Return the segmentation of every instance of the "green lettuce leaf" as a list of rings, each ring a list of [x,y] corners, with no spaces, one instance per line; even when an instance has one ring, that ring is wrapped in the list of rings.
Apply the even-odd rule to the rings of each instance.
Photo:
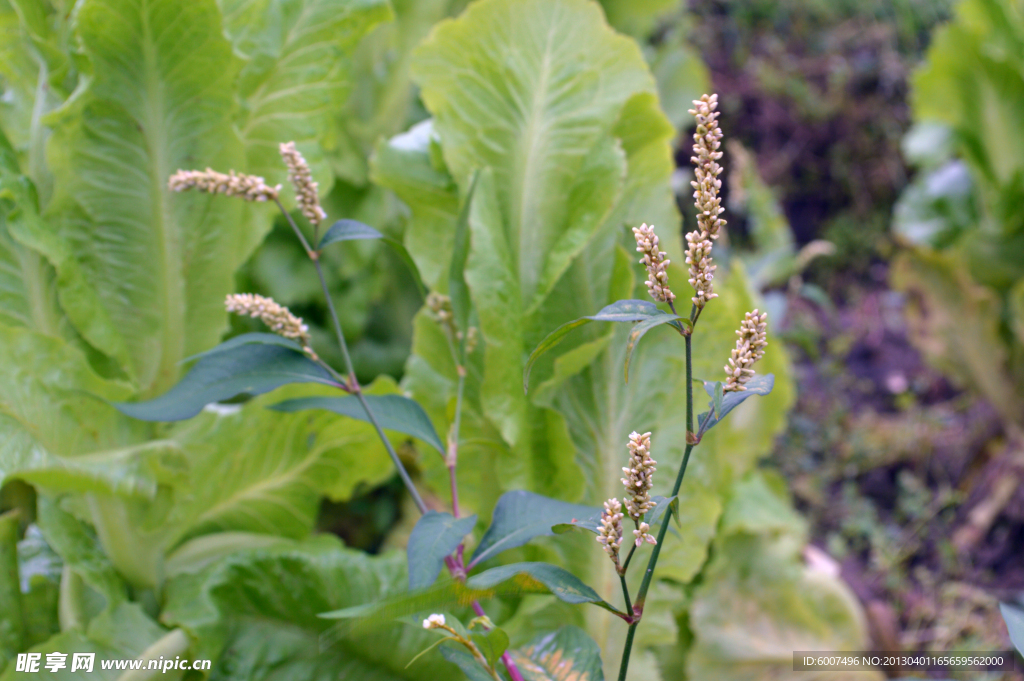
[[[96,348],[117,359],[143,395],[163,392],[177,380],[181,358],[214,345],[225,328],[224,295],[232,289],[232,273],[256,243],[245,236],[261,229],[241,219],[242,202],[199,194],[171,195],[166,179],[179,168],[202,167],[233,168],[241,166],[240,146],[231,125],[233,79],[237,71],[214,0],[198,0],[185,5],[169,0],[89,0],[76,7],[76,36],[94,75],[74,98],[46,120],[54,129],[47,147],[47,159],[54,176],[55,194],[46,211],[48,224],[34,238],[57,269],[62,304],[81,334]]]
[[[167,603],[161,618],[167,624],[184,628],[196,640],[197,656],[219,659],[213,672],[215,678],[254,681],[284,678],[297,678],[326,681],[342,678],[358,681],[430,681],[456,677],[456,669],[436,655],[426,655],[406,670],[405,665],[421,650],[434,643],[437,635],[418,626],[395,623],[368,636],[329,637],[332,622],[316,616],[323,612],[381,600],[404,591],[407,586],[404,554],[394,553],[382,558],[344,548],[335,537],[320,536],[304,541],[233,555],[198,574],[182,575],[166,584]]]
[[[286,183],[286,170],[278,153],[281,142],[294,141],[309,163],[322,195],[329,194],[334,176],[324,152],[334,134],[335,118],[347,100],[351,86],[352,54],[357,44],[372,27],[393,17],[387,0],[221,0],[225,31],[237,55],[245,59],[239,76],[237,93],[241,103],[238,127],[245,148],[246,172],[263,176],[272,184]]]

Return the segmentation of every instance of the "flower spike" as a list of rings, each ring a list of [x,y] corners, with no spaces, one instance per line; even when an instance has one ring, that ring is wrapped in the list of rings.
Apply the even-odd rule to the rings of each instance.
[[[196,189],[201,192],[240,197],[247,201],[258,202],[272,201],[278,198],[281,185],[274,187],[267,185],[262,177],[236,173],[233,169],[226,175],[208,168],[204,171],[194,170],[179,170],[169,178],[168,187],[171,191],[181,192],[191,189]]]
[[[667,253],[659,251],[659,240],[652,227],[645,224],[632,230],[637,244],[636,252],[643,253],[643,259],[639,262],[645,265],[648,273],[646,285],[650,294],[655,301],[673,303],[675,296],[668,286],[668,279],[667,268],[671,261],[664,258]]]
[[[736,333],[739,337],[729,359],[728,364],[724,369],[727,375],[727,380],[723,392],[739,392],[747,390],[744,385],[756,374],[751,366],[764,356],[764,349],[767,345],[766,336],[766,325],[767,313],[761,313],[756,309],[751,312],[746,313],[745,317]]]
[[[717,121],[717,95],[705,95],[699,100],[694,100],[694,108],[688,112],[695,117],[697,123],[691,160],[695,167],[696,180],[691,182],[697,211],[698,229],[686,235],[687,247],[686,263],[690,266],[689,283],[694,287],[696,295],[691,299],[698,309],[702,309],[706,303],[717,296],[713,291],[712,279],[716,266],[712,265],[711,251],[713,242],[719,235],[726,222],[719,216],[724,212],[718,192],[722,184],[718,176],[723,171],[718,161],[723,155],[720,150],[722,133]]]
[[[276,303],[273,299],[256,294],[246,293],[244,294],[230,294],[226,297],[225,304],[227,311],[260,319],[274,332],[286,338],[297,340],[308,350],[310,342],[310,338],[307,325],[287,308]]]

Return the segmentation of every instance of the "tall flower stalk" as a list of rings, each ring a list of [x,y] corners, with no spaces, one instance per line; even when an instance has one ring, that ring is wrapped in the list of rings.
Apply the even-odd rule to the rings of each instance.
[[[687,248],[685,261],[689,269],[689,283],[694,289],[688,326],[679,326],[685,344],[686,426],[686,447],[669,498],[676,498],[680,491],[693,450],[699,444],[703,430],[697,431],[694,426],[693,402],[692,343],[700,313],[709,302],[718,296],[713,287],[714,271],[712,248],[725,226],[719,192],[722,186],[720,165],[722,132],[718,124],[717,95],[703,95],[690,111],[696,122],[692,158],[696,177],[692,183],[698,228],[686,235]],[[649,535],[645,515],[653,506],[647,496],[655,463],[650,457],[650,433],[639,435],[635,432],[629,437],[630,464],[623,482],[631,496],[625,503],[627,515],[635,522],[635,542],[624,562],[620,565],[617,548],[613,555],[608,546],[610,532],[603,526],[599,538],[612,558],[619,573],[626,608],[631,614],[618,677],[619,681],[625,681],[634,641],[673,511],[671,504],[665,509],[656,538]],[[738,341],[726,368],[726,381],[716,389],[722,392],[741,392],[754,375],[753,364],[763,356],[766,344],[766,315],[755,310],[746,314],[737,333]],[[653,300],[667,303],[675,315],[674,296],[668,288],[667,260],[658,247],[659,241],[652,228],[646,225],[632,229],[648,275],[647,288]],[[644,540],[654,545],[640,585],[635,595],[630,594],[624,575],[636,548]]]
[[[327,305],[331,322],[344,362],[346,375],[342,376],[319,358],[311,348],[307,325],[285,307],[268,298],[254,294],[231,294],[226,299],[227,311],[258,318],[277,334],[298,341],[309,356],[336,377],[343,390],[357,397],[368,421],[372,424],[420,513],[425,514],[429,508],[383,430],[379,420],[364,395],[356,375],[347,344],[320,262],[320,251],[312,246],[280,199],[280,185],[271,188],[261,177],[241,174],[231,170],[227,175],[208,169],[204,171],[180,170],[169,179],[168,188],[174,191],[194,190],[237,197],[253,202],[272,201],[276,203],[315,267]],[[460,514],[456,473],[462,400],[465,384],[465,354],[472,351],[476,336],[474,328],[457,329],[447,297],[432,294],[427,303],[446,333],[459,376],[455,421],[448,442],[446,462],[450,472],[453,516],[457,519]],[[289,176],[300,212],[313,228],[314,243],[327,216],[320,203],[317,184],[313,179],[308,163],[292,141],[280,145],[280,152]],[[447,625],[442,615],[433,615],[423,622],[426,629],[438,628],[449,632],[468,648],[493,679],[501,678],[472,642],[463,638]],[[464,545],[460,544],[454,554],[445,558],[445,564],[455,579],[465,581],[467,569],[464,559]],[[522,674],[506,651],[500,658],[512,681],[523,681]],[[471,605],[486,629],[490,622],[481,604],[474,600]]]

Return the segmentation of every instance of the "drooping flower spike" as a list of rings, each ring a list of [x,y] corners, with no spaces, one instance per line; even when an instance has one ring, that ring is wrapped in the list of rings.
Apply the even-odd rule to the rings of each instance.
[[[310,338],[307,325],[287,308],[276,303],[273,299],[256,294],[228,294],[225,301],[225,306],[228,312],[258,318],[274,332],[284,337],[299,341],[305,348],[309,348]]]
[[[659,240],[652,227],[645,224],[632,230],[637,244],[637,252],[642,253],[643,257],[640,263],[645,265],[648,275],[646,285],[652,298],[657,301],[671,303],[675,300],[675,296],[668,286],[668,277],[667,270],[670,260],[665,259],[666,253],[659,250]]]
[[[179,170],[169,178],[168,188],[173,191],[180,192],[192,189],[207,193],[238,197],[248,201],[259,202],[272,201],[278,198],[281,185],[273,187],[267,185],[262,177],[237,173],[231,169],[227,175],[208,168],[204,171],[194,170]]]

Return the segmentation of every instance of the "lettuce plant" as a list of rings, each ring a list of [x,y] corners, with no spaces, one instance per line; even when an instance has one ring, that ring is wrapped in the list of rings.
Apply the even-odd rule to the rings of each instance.
[[[738,660],[766,674],[791,665],[792,640],[811,648],[856,648],[864,635],[856,606],[838,583],[805,570],[799,558],[807,532],[772,476],[750,470],[780,427],[793,390],[784,354],[772,343],[757,367],[776,376],[772,400],[753,400],[722,421],[739,392],[711,389],[707,419],[693,416],[692,375],[719,373],[737,323],[757,304],[741,264],[719,261],[711,313],[700,318],[701,343],[685,352],[695,320],[638,299],[628,226],[679,224],[670,184],[673,128],[661,111],[654,80],[634,42],[610,30],[595,2],[482,0],[454,20],[440,22],[408,61],[430,119],[376,146],[369,178],[399,196],[410,210],[399,258],[412,262],[433,294],[415,320],[414,344],[402,389],[385,379],[361,386],[334,308],[329,315],[344,366],[335,368],[302,321],[270,300],[233,293],[229,276],[266,233],[265,204],[293,201],[284,184],[287,169],[301,218],[283,211],[321,285],[325,258],[347,257],[349,241],[382,236],[359,222],[326,222],[317,207],[340,167],[332,116],[345,96],[348,52],[369,26],[387,16],[386,5],[370,1],[192,2],[187,20],[168,21],[179,3],[84,0],[74,14],[22,12],[42,63],[5,102],[1,247],[3,384],[18,388],[0,397],[3,476],[26,480],[41,490],[37,526],[17,549],[24,591],[0,580],[0,595],[19,602],[21,639],[2,651],[90,649],[108,657],[185,655],[215,659],[214,678],[447,678],[456,664],[471,677],[551,678],[568,667],[595,679],[615,674],[628,637],[632,676],[730,678]],[[358,483],[383,481],[397,467],[422,515],[408,536],[406,558],[367,556],[310,532],[320,497],[347,498]],[[657,572],[617,571],[602,548],[618,542],[614,506],[633,431],[638,472],[626,499],[644,514],[622,536],[641,533],[642,546],[619,545],[620,566],[657,563]],[[222,334],[227,308],[263,319],[275,333],[242,335],[207,351]],[[655,277],[692,278],[646,237]],[[648,489],[644,452],[685,477],[657,474]],[[637,324],[587,324],[587,318],[638,316]],[[60,622],[28,621],[55,600]],[[684,253],[671,230],[661,230],[666,252]],[[698,267],[710,229],[689,247]],[[238,394],[257,395],[243,405],[216,404]],[[9,518],[0,557],[12,556]],[[439,639],[440,651],[409,661]],[[699,433],[701,454],[684,463]],[[180,361],[195,361],[182,379]]]
[[[178,171],[169,180],[169,189],[232,196],[251,202],[276,202],[318,273],[345,365],[342,375],[312,350],[307,326],[286,308],[263,296],[244,293],[226,296],[227,310],[258,318],[275,334],[248,334],[231,339],[203,355],[182,381],[160,397],[142,403],[121,403],[119,410],[138,419],[170,421],[192,418],[206,405],[243,393],[258,395],[291,383],[319,383],[348,395],[298,398],[271,405],[277,411],[325,410],[372,423],[422,517],[408,539],[410,594],[381,604],[321,614],[324,618],[348,619],[372,612],[411,614],[428,607],[471,603],[484,634],[469,634],[438,613],[423,620],[423,629],[444,631],[450,644],[442,653],[473,678],[481,668],[496,680],[498,658],[514,681],[524,679],[517,662],[508,651],[509,637],[487,617],[479,600],[501,594],[528,593],[551,594],[567,603],[592,603],[622,619],[629,626],[618,677],[625,680],[634,639],[673,512],[678,516],[678,497],[690,456],[704,434],[749,396],[769,394],[774,376],[757,377],[753,368],[766,349],[766,314],[747,312],[725,371],[725,381],[704,382],[713,402],[694,424],[691,337],[704,307],[715,298],[711,246],[724,227],[719,190],[721,132],[717,124],[717,95],[694,101],[697,130],[694,136],[695,193],[699,229],[687,235],[690,283],[695,292],[689,317],[678,315],[668,280],[669,263],[653,229],[645,224],[632,230],[646,270],[648,295],[669,307],[671,314],[644,300],[618,300],[594,315],[564,324],[542,340],[525,365],[524,390],[536,358],[556,346],[568,332],[589,321],[634,322],[625,351],[625,381],[637,342],[652,328],[668,323],[682,336],[685,345],[686,449],[669,498],[650,496],[657,462],[651,458],[651,432],[629,434],[629,464],[623,468],[626,497],[607,499],[601,512],[523,491],[513,491],[499,499],[492,522],[471,558],[466,558],[464,537],[474,529],[476,516],[461,517],[457,473],[462,402],[468,373],[467,358],[476,346],[470,294],[464,277],[469,247],[469,211],[480,176],[474,178],[456,233],[448,283],[450,296],[432,294],[427,303],[444,333],[458,379],[454,421],[444,447],[425,411],[415,401],[400,395],[366,395],[358,380],[319,260],[322,249],[337,242],[383,236],[373,228],[350,220],[338,221],[319,238],[321,224],[326,217],[308,164],[291,141],[279,147],[302,214],[312,228],[315,249],[279,200],[280,185],[272,187],[260,176],[212,171]],[[536,537],[579,528],[594,533],[618,573],[625,607],[619,610],[564,568],[545,562],[512,563],[471,574],[475,567],[497,554],[523,545]],[[385,433],[385,428],[419,438],[442,454],[449,473],[452,513],[430,510]],[[632,600],[625,575],[639,546],[654,545],[642,581]],[[625,515],[634,525],[628,553],[622,548]],[[454,582],[432,589],[444,565]],[[578,662],[593,666],[594,658]]]

